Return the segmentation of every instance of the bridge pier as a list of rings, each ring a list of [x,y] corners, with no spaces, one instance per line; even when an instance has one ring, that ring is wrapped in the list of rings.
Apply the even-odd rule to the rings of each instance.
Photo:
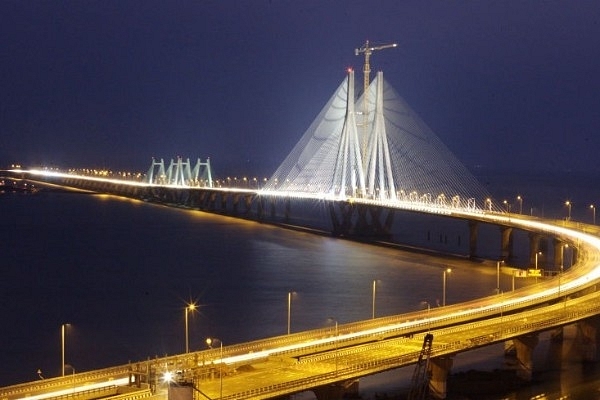
[[[454,361],[451,356],[443,356],[430,359],[430,365],[429,363],[431,375],[429,386],[429,390],[430,396],[436,399],[445,399],[447,395],[447,379]]]
[[[554,255],[554,267],[556,271],[560,271],[564,268],[564,264],[565,242],[555,237],[552,242],[553,246]]]
[[[541,251],[540,250],[541,244],[541,240],[542,238],[540,234],[536,233],[530,233],[529,236],[529,247],[530,251],[529,260],[530,265],[535,265],[536,254]],[[538,260],[538,265],[539,263],[539,258]]]
[[[513,257],[513,237],[512,232],[513,228],[505,226],[500,226],[501,232],[501,258],[504,260],[511,260]]]
[[[533,333],[515,338],[513,341],[514,346],[518,363],[517,376],[525,381],[529,382],[532,378],[533,364],[532,356],[535,348],[539,341],[538,333]]]
[[[469,257],[474,260],[477,256],[477,251],[478,229],[478,222],[473,220],[469,220],[468,222],[469,230]]]
[[[352,379],[354,380],[342,381],[333,383],[328,385],[317,387],[312,390],[315,394],[318,400],[340,400],[346,397],[358,397],[359,385],[359,381],[356,379]]]
[[[600,326],[600,317],[597,316],[577,322],[577,337],[583,363],[584,362],[597,362],[598,333]]]

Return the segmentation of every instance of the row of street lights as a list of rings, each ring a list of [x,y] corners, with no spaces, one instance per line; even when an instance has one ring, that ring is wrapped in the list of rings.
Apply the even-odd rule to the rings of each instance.
[[[196,303],[190,303],[185,306],[184,310],[185,332],[185,353],[189,353],[189,313],[195,311],[198,307]],[[65,377],[65,346],[66,328],[71,324],[66,323],[61,325],[61,366],[62,376]],[[288,312],[287,317],[287,334],[291,334],[291,314],[292,298],[295,292],[289,290],[287,298],[287,308]],[[451,273],[451,268],[445,268],[443,272],[442,305],[446,306],[446,289],[447,275]],[[377,284],[377,280],[373,280],[372,285],[372,318],[374,319],[376,315],[375,311]],[[216,342],[220,343],[221,353],[221,362],[222,360],[222,348],[223,344],[221,340],[214,338],[208,338],[206,341],[207,345],[212,348],[212,345]],[[336,337],[338,330],[338,323],[337,319],[329,318],[335,322],[336,332]],[[536,266],[537,264],[537,254],[536,256]]]
[[[572,201],[568,200],[564,204],[567,208],[567,220],[571,220]],[[592,224],[595,225],[596,223],[596,209],[594,204],[590,204],[589,207],[592,213]],[[516,198],[519,205],[519,214],[523,214],[523,198],[520,194]],[[506,199],[501,203],[505,205],[504,206],[507,213],[511,213],[511,203]],[[490,198],[486,199],[486,203],[491,211],[492,201]],[[533,213],[533,207],[532,210]]]
[[[292,296],[296,294],[296,292],[290,291],[288,293],[287,312],[287,334],[289,335],[291,332],[291,314]],[[443,280],[442,295],[442,305],[445,306],[446,304],[446,289],[447,275],[452,272],[452,268],[447,268],[443,270],[442,282]],[[375,319],[376,315],[376,302],[377,284],[378,280],[372,280],[372,319]]]
[[[185,349],[186,353],[189,353],[189,335],[188,312],[196,310],[197,305],[193,303],[185,306]],[[290,290],[287,295],[287,334],[291,334],[291,321],[292,299],[296,292]],[[372,285],[372,319],[374,319],[376,315],[376,302],[377,284],[377,280],[373,280]],[[447,275],[451,273],[451,268],[446,268],[443,272],[442,305],[446,306],[446,289]]]
[[[594,204],[590,204],[589,207],[592,213],[592,224],[595,225],[596,223],[596,209]],[[568,200],[565,203],[566,208],[567,206],[568,211],[567,220],[571,221],[571,214],[572,202]]]

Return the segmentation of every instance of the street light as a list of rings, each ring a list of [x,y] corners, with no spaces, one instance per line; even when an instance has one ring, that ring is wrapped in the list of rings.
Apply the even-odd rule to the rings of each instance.
[[[451,268],[448,268],[443,271],[443,288],[442,305],[445,306],[446,304],[446,286],[447,274],[448,274],[452,272]]]
[[[185,315],[185,352],[189,354],[189,330],[188,319],[188,315],[190,311],[194,311],[196,309],[196,305],[195,303],[191,303],[186,306],[184,311]]]
[[[519,201],[519,214],[522,214],[523,206],[523,200],[522,196],[518,195],[517,198],[518,203]]]
[[[535,268],[537,271],[538,267],[538,256],[543,254],[541,253],[543,252],[539,251],[535,253]]]
[[[571,211],[572,203],[570,201],[566,201],[565,204],[568,208],[568,215],[567,220],[570,221],[571,219]]]
[[[505,262],[503,261],[505,260],[498,260],[497,263],[497,284],[496,291],[498,295],[500,292],[500,264]]]
[[[61,361],[61,365],[62,375],[64,378],[65,374],[65,330],[67,326],[69,326],[68,322],[67,324],[62,324],[61,327],[61,357],[62,355]]]
[[[291,313],[292,295],[296,292],[290,291],[288,293],[288,304],[287,311],[288,309],[287,318],[287,334],[289,335],[291,331]]]
[[[592,203],[590,206],[591,211],[592,209],[592,213],[593,219],[592,217],[593,223],[594,226],[596,223],[596,216],[595,207]]]
[[[372,285],[372,317],[374,320],[375,316],[375,310],[376,294],[376,290],[377,280],[373,280]]]
[[[503,204],[505,205],[506,211],[508,213],[510,213],[510,209],[511,205],[510,204],[507,200],[503,200]]]
[[[220,365],[219,369],[220,383],[220,392],[219,399],[222,399],[223,395],[223,368],[222,370],[223,364],[223,343],[220,339],[214,338],[208,338],[207,337],[206,342],[209,348],[212,348],[212,344],[216,341],[218,341],[220,345]]]
[[[560,269],[558,276],[558,297],[560,300],[561,286],[561,280],[562,274],[564,270],[564,268],[561,264]]]

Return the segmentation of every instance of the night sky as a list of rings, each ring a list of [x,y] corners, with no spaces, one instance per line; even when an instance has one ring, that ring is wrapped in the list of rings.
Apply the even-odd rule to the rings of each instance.
[[[210,157],[215,175],[269,176],[284,159],[344,78],[348,66],[357,70],[357,82],[361,82],[364,57],[353,54],[368,38],[373,44],[398,43],[398,48],[373,53],[371,61],[372,71],[383,70],[385,78],[465,165],[502,170],[600,170],[600,3],[593,1],[223,1],[85,0],[73,1],[1,0],[0,9],[0,167],[17,162],[27,166],[43,164],[64,167],[87,167],[146,171],[153,157],[169,159],[178,156],[193,159]]]

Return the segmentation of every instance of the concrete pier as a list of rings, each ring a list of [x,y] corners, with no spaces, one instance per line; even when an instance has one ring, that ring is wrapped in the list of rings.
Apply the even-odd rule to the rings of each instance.
[[[429,387],[430,396],[436,399],[445,399],[447,395],[447,378],[453,364],[453,358],[450,356],[444,356],[442,357],[437,357],[430,360],[431,377]]]
[[[534,334],[530,334],[516,338],[513,341],[516,353],[516,357],[518,362],[517,376],[525,381],[531,381],[533,368],[533,360],[532,358],[533,352],[539,341],[538,333]]]

